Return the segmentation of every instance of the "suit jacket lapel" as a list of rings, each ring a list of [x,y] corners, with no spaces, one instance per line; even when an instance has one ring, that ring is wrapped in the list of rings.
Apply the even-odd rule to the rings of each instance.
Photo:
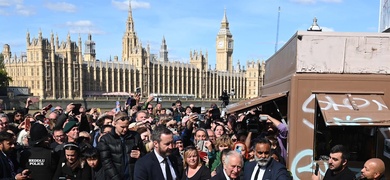
[[[271,159],[271,160],[268,164],[264,174],[263,179],[266,178],[270,179],[272,176],[272,169],[274,162],[272,158]]]
[[[150,152],[152,153],[152,161],[156,162],[151,164],[155,164],[157,166],[155,167],[151,167],[151,171],[154,172],[152,171],[156,171],[160,172],[158,174],[159,179],[165,179],[161,168],[160,163],[157,158],[154,151]]]
[[[173,156],[169,156],[169,159],[174,169],[175,173],[177,177],[178,179],[179,177],[179,173],[177,161],[176,157]]]

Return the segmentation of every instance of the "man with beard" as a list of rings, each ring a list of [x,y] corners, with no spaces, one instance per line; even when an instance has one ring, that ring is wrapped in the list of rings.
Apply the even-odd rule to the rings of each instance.
[[[342,145],[335,145],[330,151],[330,155],[328,163],[329,167],[324,176],[323,180],[354,180],[355,178],[355,174],[347,167],[347,163],[349,158],[349,153],[346,148]],[[318,180],[320,179],[319,175],[312,174],[312,180]]]
[[[0,131],[0,179],[27,179],[29,175],[28,174],[29,170],[27,169],[24,170],[20,173],[16,174],[16,172],[14,164],[10,157],[6,155],[13,152],[11,151],[14,151],[15,145],[15,140],[14,135],[6,131],[2,131],[1,133]]]
[[[254,143],[255,150],[255,161],[249,162],[245,165],[244,170],[244,180],[260,180],[264,179],[281,180],[288,180],[292,179],[284,165],[274,160],[271,155],[271,142],[267,139],[260,139]]]
[[[261,133],[260,137],[262,138],[269,137],[273,137],[277,139],[279,147],[276,147],[286,162],[287,160],[287,144],[288,128],[286,124],[266,114],[261,114],[260,117],[266,117],[266,120],[264,119],[260,121],[264,123],[265,127],[263,132]]]
[[[173,144],[174,144],[173,133],[169,129],[162,125],[158,125],[152,133],[152,139],[154,148],[153,152],[149,153],[137,161],[135,165],[135,170],[134,179],[141,180],[153,180],[157,179],[162,180],[172,180],[181,179],[183,168],[182,164],[178,162],[180,161],[172,154]]]

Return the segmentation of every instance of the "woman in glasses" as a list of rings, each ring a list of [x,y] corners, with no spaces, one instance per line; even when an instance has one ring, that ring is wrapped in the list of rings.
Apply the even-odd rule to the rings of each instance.
[[[190,146],[185,149],[184,154],[183,162],[184,166],[184,172],[182,180],[207,180],[211,178],[211,174],[209,169],[204,165],[201,162],[199,154],[197,150],[194,146]]]
[[[69,143],[64,146],[65,158],[65,162],[60,162],[57,167],[56,171],[53,177],[53,180],[63,179],[80,180],[87,180],[91,179],[91,168],[84,162],[86,161],[81,160],[79,147],[74,143]]]

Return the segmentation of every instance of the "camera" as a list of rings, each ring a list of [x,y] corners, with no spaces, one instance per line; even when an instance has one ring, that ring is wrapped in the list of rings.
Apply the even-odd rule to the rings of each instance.
[[[250,119],[249,117],[246,121],[248,133],[249,132],[255,133],[259,132],[260,128],[260,126],[259,122],[257,118],[251,117]]]

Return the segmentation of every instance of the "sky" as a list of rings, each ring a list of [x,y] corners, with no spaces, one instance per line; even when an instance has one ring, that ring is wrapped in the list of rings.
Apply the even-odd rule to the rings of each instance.
[[[190,49],[208,53],[208,62],[214,69],[216,52],[216,38],[225,9],[234,42],[233,62],[234,66],[239,61],[243,65],[248,61],[266,60],[275,53],[275,49],[279,49],[298,31],[306,31],[311,25],[315,16],[318,20],[318,24],[324,31],[347,32],[378,32],[379,12],[379,0],[131,0],[135,30],[144,47],[150,44],[152,54],[158,54],[163,36],[165,37],[169,52],[168,56],[171,61],[189,62]],[[83,42],[87,39],[88,33],[92,33],[92,38],[96,44],[96,57],[104,62],[117,55],[121,59],[122,45],[122,38],[124,34],[128,15],[128,0],[0,0],[0,45],[9,44],[13,54],[19,55],[26,50],[26,33],[30,32],[31,38],[38,37],[38,33],[42,30],[43,38],[50,38],[52,32],[58,35],[60,41],[66,41],[67,34],[70,33],[72,41],[77,42],[80,35]],[[280,13],[277,12],[280,6]]]

